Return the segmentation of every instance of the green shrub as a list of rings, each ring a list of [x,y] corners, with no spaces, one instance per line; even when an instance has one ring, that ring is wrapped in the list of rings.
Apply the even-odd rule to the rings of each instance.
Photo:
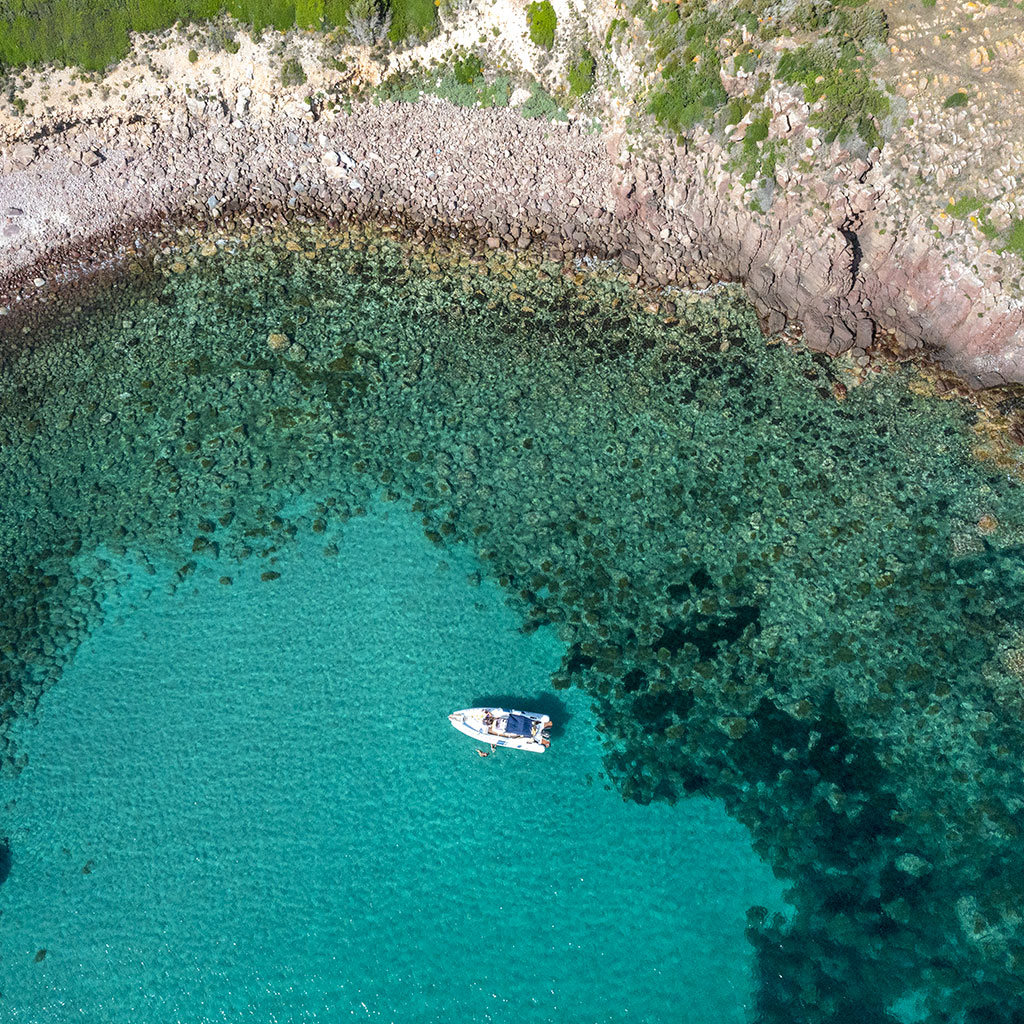
[[[721,84],[718,43],[731,26],[711,13],[694,12],[686,19],[683,44],[678,43],[679,28],[665,33],[667,46],[661,84],[649,101],[648,109],[662,126],[677,134],[685,133],[699,122],[708,118],[728,101],[728,97]],[[664,26],[670,19],[659,10],[651,16]]]
[[[437,24],[437,9],[432,0],[387,0],[382,6],[390,10],[392,18],[391,28],[388,34],[389,39],[396,43],[408,39],[424,40],[432,34]]]
[[[981,209],[984,204],[982,200],[977,197],[966,196],[949,203],[946,212],[951,216],[958,218],[963,218]]]
[[[567,120],[567,116],[565,111],[550,94],[546,92],[540,84],[535,82],[532,87],[530,97],[524,102],[520,108],[521,115],[526,118],[543,118],[549,120]]]
[[[189,62],[195,64],[198,60],[199,56],[197,50],[191,49],[188,54],[188,58]]]
[[[376,87],[373,94],[376,102],[392,101],[397,102],[414,102],[419,99],[421,92],[432,92],[433,79],[427,79],[422,71],[407,71],[396,72],[385,79]]]
[[[235,35],[228,25],[221,22],[217,22],[210,25],[205,34],[204,47],[211,52],[227,51],[232,52],[237,52],[239,47],[235,39]]]
[[[767,108],[751,121],[744,136],[744,149],[748,152],[752,149],[756,150],[756,144],[767,139],[771,117],[771,110]]]
[[[286,87],[292,87],[304,84],[308,80],[300,61],[296,57],[286,59],[281,68],[280,79],[282,84]]]
[[[999,232],[989,219],[990,209],[981,198],[970,196],[964,196],[959,199],[950,202],[945,211],[949,216],[960,219],[970,217],[979,230],[988,238],[994,238]]]
[[[1024,219],[1016,219],[1012,223],[1008,231],[1002,251],[1008,251],[1016,253],[1020,257],[1024,258]]]
[[[286,31],[293,26],[295,19],[295,0],[226,0],[226,8],[233,18],[252,25],[254,33],[261,33],[265,28],[272,27],[280,31]]]
[[[628,27],[628,22],[624,19],[615,18],[611,21],[607,30],[604,45],[606,50],[610,50],[612,46],[613,36],[618,32],[622,31]]]
[[[234,20],[249,25],[255,41],[268,26],[284,33],[296,25],[302,28],[344,25],[353,0],[0,0],[0,68],[13,68],[50,62],[100,71],[124,57],[130,49],[129,32],[156,32],[177,24],[203,22],[228,13]],[[409,37],[426,38],[436,26],[436,10],[433,0],[378,0],[377,6],[392,17],[389,37],[396,42]],[[238,52],[234,38],[209,48]],[[223,27],[215,27],[213,33],[227,34]]]
[[[967,105],[969,101],[968,94],[962,91],[958,91],[947,97],[943,104],[944,109],[963,107]]]
[[[726,110],[725,125],[730,126],[738,124],[746,114],[750,108],[750,101],[744,97],[737,97],[730,100]]]
[[[295,11],[294,20],[297,27],[304,29],[318,29],[322,27],[324,22],[324,0],[295,0]]]
[[[465,58],[455,61],[453,65],[454,77],[459,84],[468,85],[481,77],[484,69],[483,63],[477,55],[469,54]]]
[[[788,50],[782,54],[777,69],[777,75],[780,80],[792,84],[804,84],[805,94],[809,91],[813,92],[818,76],[828,77],[834,73],[838,65],[837,57],[830,48],[824,45],[805,45],[792,50]],[[808,102],[814,102],[808,97]]]
[[[593,87],[595,80],[595,72],[596,64],[594,56],[585,48],[578,61],[570,65],[568,69],[568,76],[571,96],[578,97],[584,95]]]
[[[376,101],[416,102],[423,93],[436,95],[458,106],[507,107],[512,90],[511,80],[506,76],[497,76],[493,83],[487,83],[481,74],[469,82],[460,82],[453,69],[440,77],[420,69],[394,73],[381,83],[374,91]]]
[[[734,66],[737,71],[749,72],[753,71],[757,63],[757,58],[755,54],[749,52],[745,52],[735,56],[734,61]]]
[[[662,126],[677,134],[684,133],[725,103],[728,97],[721,84],[717,63],[710,67],[711,62],[704,62],[695,70],[693,62],[682,63],[671,61],[662,72],[663,87],[650,99],[649,110]]]
[[[149,32],[158,31],[167,27],[167,4],[161,0],[127,0],[127,10],[130,30],[136,32]]]
[[[813,104],[823,99],[823,108],[811,116],[810,123],[822,129],[826,143],[857,134],[867,145],[881,147],[884,141],[874,122],[890,113],[889,97],[872,82],[866,70],[857,59],[859,55],[851,43],[837,50],[825,41],[788,51],[781,56],[776,73],[779,79],[792,84],[803,84],[805,101]]]
[[[852,41],[859,53],[873,44],[885,45],[888,37],[888,20],[883,10],[875,6],[862,6],[855,9],[840,6],[835,9],[836,16],[830,25],[828,35],[839,46]]]
[[[68,65],[76,64],[89,70],[102,70],[123,57],[129,50],[128,17],[124,2],[108,5],[101,0],[81,0],[73,5],[67,2],[52,3],[47,0],[20,0],[16,3],[0,3],[0,65],[13,66],[51,62]]]
[[[742,143],[741,158],[742,169],[741,179],[745,185],[751,183],[755,178],[769,173],[774,176],[777,146],[767,145],[760,149],[758,143],[764,143],[768,135],[771,113],[770,108],[765,108],[747,126]]]
[[[749,151],[745,151],[741,180],[748,185],[758,179],[760,183],[773,182],[784,145],[782,140],[764,141],[760,150],[754,144]]]
[[[527,19],[531,40],[538,46],[544,49],[551,50],[553,46],[557,20],[556,14],[550,0],[538,0],[529,5],[527,13]]]
[[[324,0],[324,23],[331,26],[340,27],[346,24],[348,11],[351,5],[351,0]]]
[[[506,76],[497,76],[493,83],[487,83],[482,76],[469,83],[460,83],[453,73],[440,80],[440,84],[435,85],[432,90],[435,94],[458,106],[475,106],[483,108],[507,107],[512,90],[511,80]]]
[[[890,112],[890,99],[881,89],[874,85],[866,75],[856,78],[846,75],[826,82],[822,94],[825,101],[825,109],[813,119],[814,123],[822,128],[826,142],[857,135],[869,146],[881,148],[885,142],[876,123]]]
[[[827,26],[832,14],[832,8],[823,4],[810,2],[804,0],[795,6],[789,16],[789,23],[795,31],[804,32],[813,32]]]

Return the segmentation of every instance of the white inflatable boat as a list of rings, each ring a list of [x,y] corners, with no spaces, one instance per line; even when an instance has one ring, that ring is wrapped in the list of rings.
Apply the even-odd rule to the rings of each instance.
[[[553,724],[550,718],[542,714],[497,708],[473,708],[454,712],[449,715],[449,720],[457,730],[477,740],[497,746],[542,753],[549,745],[548,731]]]

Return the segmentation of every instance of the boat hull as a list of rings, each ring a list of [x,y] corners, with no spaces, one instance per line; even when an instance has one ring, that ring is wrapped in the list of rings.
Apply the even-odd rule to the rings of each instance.
[[[542,754],[548,746],[546,731],[552,724],[550,717],[536,713],[496,708],[471,708],[452,713],[448,718],[455,729],[472,738],[487,744]],[[508,722],[510,716],[515,716],[513,720],[524,719],[530,723],[531,735],[512,735],[504,731],[504,723]]]

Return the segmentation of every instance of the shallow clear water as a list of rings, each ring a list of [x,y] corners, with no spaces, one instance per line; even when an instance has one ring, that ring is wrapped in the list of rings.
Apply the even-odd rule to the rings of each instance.
[[[476,566],[465,550],[439,559],[411,514],[377,507],[345,528],[336,557],[323,556],[323,539],[310,534],[280,559],[281,578],[263,582],[254,568],[224,586],[210,567],[171,595],[164,584],[173,566],[149,576],[130,558],[118,561],[104,620],[42,702],[37,722],[18,723],[28,766],[8,790],[14,805],[7,822],[18,856],[3,892],[5,1020],[29,1022],[217,1020],[554,1021],[743,1021],[752,999],[752,951],[743,934],[750,905],[782,909],[781,885],[752,850],[745,830],[708,799],[647,807],[625,802],[605,780],[593,718],[583,693],[542,700],[560,722],[554,744],[545,756],[502,751],[482,760],[446,720],[447,712],[491,695],[517,694],[523,704],[544,691],[563,651],[550,629],[524,636],[495,584],[466,581]]]
[[[622,994],[606,1008],[621,1014],[686,1014],[701,987],[733,993],[730,970],[747,971],[758,1021],[1013,1021],[1024,1000],[1020,765],[1024,742],[1024,500],[1020,459],[978,460],[990,429],[963,406],[940,401],[906,368],[856,383],[828,358],[765,343],[750,309],[732,290],[662,296],[656,308],[604,272],[400,246],[369,233],[291,231],[139,262],[132,285],[17,339],[0,386],[0,562],[9,572],[0,594],[0,773],[33,801],[50,786],[26,783],[65,716],[50,715],[88,660],[134,649],[114,641],[112,601],[129,558],[137,587],[154,590],[137,614],[185,600],[174,638],[182,645],[217,621],[201,602],[324,589],[290,580],[310,542],[326,565],[352,557],[347,531],[369,510],[390,509],[423,533],[416,542],[472,580],[437,605],[456,610],[497,584],[518,639],[546,652],[528,697],[573,712],[560,745],[590,759],[591,793],[652,826],[649,863],[619,852],[616,875],[641,862],[634,887],[654,894],[638,919],[645,934],[693,935],[692,917],[657,894],[690,887],[686,856],[704,844],[674,838],[701,795],[747,828],[753,848],[787,884],[788,916],[752,909],[738,951],[710,982],[690,981],[691,946],[651,948],[662,973],[646,995],[647,960],[621,959]],[[0,847],[0,910],[25,881],[30,852],[63,818],[50,806],[31,833],[3,826],[11,853]],[[310,741],[294,692],[269,690],[263,706],[283,741],[263,745],[289,765]],[[389,979],[390,947],[377,940],[361,971],[383,993],[377,1010],[399,1012],[405,988]],[[589,938],[564,951],[594,993],[609,970]],[[473,758],[445,723],[443,750],[462,750],[473,772],[536,772],[539,766]],[[59,943],[25,936],[26,971],[46,968]],[[221,955],[198,928],[188,956],[207,965]],[[265,884],[255,855],[240,865],[246,889]],[[724,910],[713,933],[732,943],[742,926]],[[236,774],[270,780],[270,767],[254,756]],[[219,691],[209,704],[241,715],[248,705]],[[76,894],[69,888],[53,919],[74,918]],[[579,766],[550,757],[571,775],[556,791],[572,792]],[[404,747],[379,769],[385,778],[406,755]],[[383,736],[359,765],[389,749]],[[282,961],[281,950],[261,945],[266,961]],[[580,728],[592,703],[595,735]],[[204,895],[179,906],[200,915]],[[259,670],[278,680],[270,654]],[[641,825],[608,829],[644,836]],[[135,806],[111,790],[111,805]]]

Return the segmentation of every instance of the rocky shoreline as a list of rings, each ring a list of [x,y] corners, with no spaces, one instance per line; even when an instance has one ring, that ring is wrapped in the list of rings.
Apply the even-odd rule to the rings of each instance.
[[[36,120],[21,124],[20,138],[8,137],[0,155],[0,303],[9,316],[4,334],[42,301],[148,247],[165,226],[233,219],[250,224],[265,216],[368,220],[402,226],[414,236],[454,234],[491,248],[538,249],[554,257],[617,259],[636,284],[700,289],[720,280],[742,282],[770,334],[796,326],[810,347],[865,363],[881,334],[898,350],[932,359],[978,388],[1024,381],[1024,305],[1007,297],[994,270],[969,265],[969,251],[958,266],[939,254],[924,217],[902,217],[911,227],[901,234],[888,230],[903,199],[876,150],[860,159],[837,147],[829,176],[796,181],[762,214],[743,205],[741,184],[728,172],[727,152],[709,136],[659,150],[656,159],[631,153],[622,134],[596,134],[581,124],[526,120],[515,109],[464,109],[431,97],[411,103],[356,104],[350,113],[282,110],[268,117],[249,117],[244,95],[232,101],[169,97],[161,107],[81,121]]]

